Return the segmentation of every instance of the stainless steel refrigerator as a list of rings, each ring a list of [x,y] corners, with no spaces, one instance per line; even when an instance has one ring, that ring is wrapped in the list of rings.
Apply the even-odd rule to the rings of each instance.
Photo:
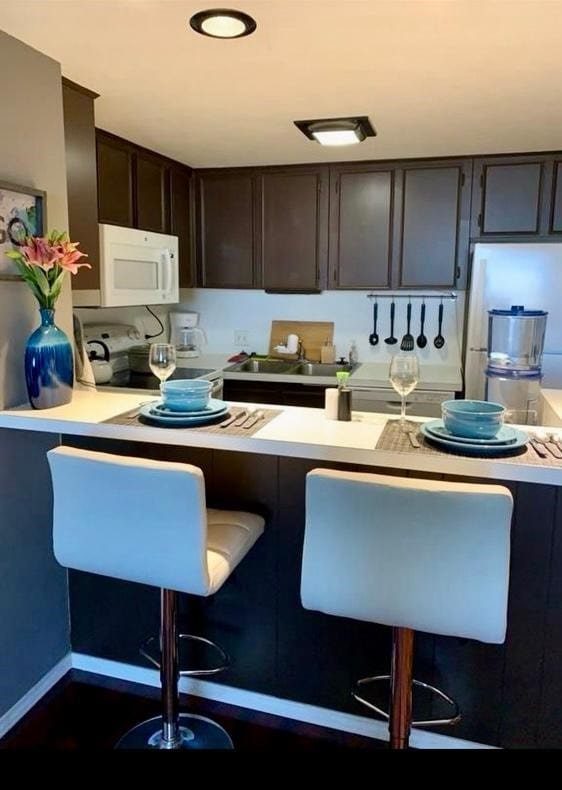
[[[468,296],[468,314],[465,362],[465,392],[467,398],[484,399],[486,391],[486,374],[488,343],[488,311],[495,309],[509,309],[514,305],[522,305],[528,310],[543,310],[548,312],[542,370],[543,374],[542,387],[562,388],[562,243],[486,243],[475,245],[470,290]]]

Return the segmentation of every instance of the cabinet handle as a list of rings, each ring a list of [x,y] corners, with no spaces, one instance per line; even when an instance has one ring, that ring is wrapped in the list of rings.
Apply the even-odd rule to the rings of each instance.
[[[479,227],[482,227],[482,216],[481,212],[478,216],[477,223]]]

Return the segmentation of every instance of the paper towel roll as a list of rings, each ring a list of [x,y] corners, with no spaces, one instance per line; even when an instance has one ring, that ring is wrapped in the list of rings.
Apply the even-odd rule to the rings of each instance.
[[[292,354],[297,353],[299,340],[298,335],[294,334],[289,334],[287,340],[287,353]]]
[[[339,390],[336,388],[325,388],[325,418],[331,420],[338,420],[338,410]]]

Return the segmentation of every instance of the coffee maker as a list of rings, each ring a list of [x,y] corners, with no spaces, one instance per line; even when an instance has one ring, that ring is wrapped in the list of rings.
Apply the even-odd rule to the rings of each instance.
[[[170,343],[176,346],[176,359],[182,359],[199,357],[201,353],[201,346],[207,343],[207,338],[203,329],[197,326],[199,317],[197,312],[172,312],[169,314],[170,322]]]

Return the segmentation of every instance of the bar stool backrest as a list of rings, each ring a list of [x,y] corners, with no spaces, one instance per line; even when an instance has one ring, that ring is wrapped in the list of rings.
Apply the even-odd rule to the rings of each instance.
[[[51,471],[54,495],[53,536],[55,556],[60,564],[67,567],[154,586],[199,595],[207,595],[209,588],[207,560],[207,521],[204,478],[201,469],[190,465],[119,456],[67,447],[59,447],[47,453]]]
[[[305,608],[339,616],[444,635],[470,638],[493,644],[505,641],[509,576],[510,528],[513,503],[509,489],[495,485],[479,485],[317,469],[308,473],[306,488],[306,522],[301,582],[301,600]]]

